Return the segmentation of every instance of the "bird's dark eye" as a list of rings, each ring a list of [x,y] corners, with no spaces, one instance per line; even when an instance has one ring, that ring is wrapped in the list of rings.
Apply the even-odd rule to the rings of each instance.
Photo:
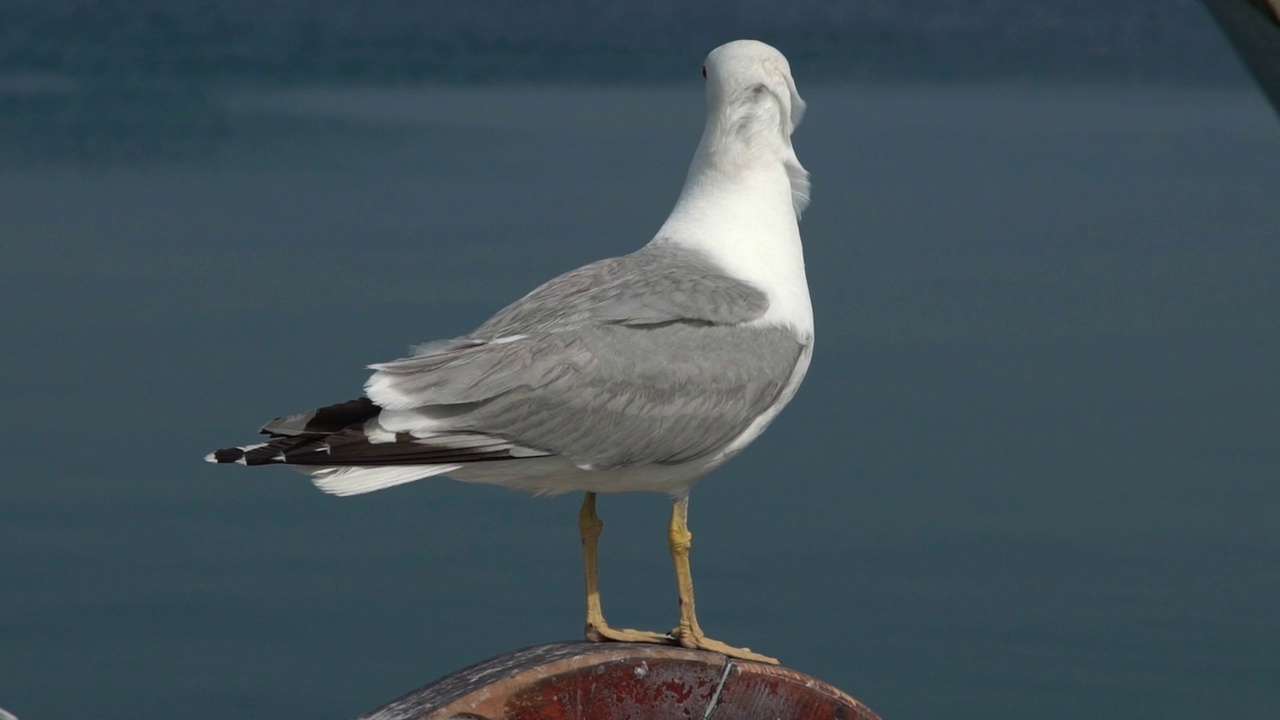
[[[707,66],[703,65],[701,71],[702,75],[705,79],[707,76],[707,72],[706,67]]]

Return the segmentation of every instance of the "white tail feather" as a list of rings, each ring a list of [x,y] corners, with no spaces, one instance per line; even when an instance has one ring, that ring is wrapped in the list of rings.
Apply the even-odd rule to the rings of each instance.
[[[444,465],[406,466],[391,466],[375,467],[359,466],[321,467],[307,470],[317,488],[327,493],[338,496],[348,496],[367,493],[437,475],[446,474],[462,468],[457,464]]]

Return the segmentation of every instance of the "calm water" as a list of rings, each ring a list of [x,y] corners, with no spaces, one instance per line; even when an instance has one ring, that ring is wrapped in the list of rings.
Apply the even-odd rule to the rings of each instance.
[[[1240,83],[1239,66],[1224,48],[1199,0],[1069,0],[1047,4],[1012,0],[855,0],[704,0],[696,4],[675,0],[601,4],[587,0],[488,0],[478,3],[425,0],[377,3],[354,10],[347,0],[203,0],[199,3],[143,0],[107,5],[71,0],[12,0],[0,4],[0,84],[8,73],[26,74],[27,78],[126,79],[294,81],[372,80],[399,81],[430,79],[464,83],[520,80],[669,82],[696,79],[697,61],[711,48],[737,37],[756,37],[784,49],[799,76],[810,79],[1022,79],[1027,80],[1100,78],[1182,83]]]
[[[350,717],[459,667],[523,645],[576,637],[582,620],[575,497],[535,499],[501,490],[433,480],[349,500],[325,497],[292,472],[205,466],[199,458],[212,447],[249,440],[259,421],[358,393],[367,363],[398,356],[409,343],[462,333],[541,280],[579,264],[640,246],[667,215],[701,128],[701,89],[314,85],[270,89],[229,82],[215,87],[11,88],[0,101],[0,391],[6,467],[0,503],[0,705],[24,718]],[[797,400],[750,450],[695,489],[691,517],[701,618],[713,635],[757,648],[846,689],[889,718],[976,717],[1276,718],[1280,713],[1280,445],[1280,194],[1280,124],[1253,89],[996,86],[896,88],[810,83],[798,79],[811,108],[795,144],[814,177],[814,202],[803,223],[819,330],[815,364]],[[622,496],[603,499],[605,611],[619,624],[666,629],[676,618],[662,497]]]

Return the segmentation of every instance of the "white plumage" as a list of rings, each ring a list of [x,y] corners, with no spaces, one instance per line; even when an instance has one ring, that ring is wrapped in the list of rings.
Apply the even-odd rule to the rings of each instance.
[[[553,280],[514,304],[470,336],[422,344],[413,358],[374,365],[363,405],[346,404],[277,419],[263,428],[275,441],[211,454],[212,462],[287,463],[311,474],[318,488],[338,496],[363,493],[437,475],[520,488],[538,493],[659,491],[681,496],[700,477],[729,459],[759,435],[794,395],[809,366],[814,332],[798,219],[809,198],[809,178],[795,154],[790,138],[805,109],[784,56],[762,42],[740,41],[717,48],[706,58],[706,125],[674,209],[648,245],[631,257],[595,264]],[[670,349],[684,343],[705,367],[693,367]],[[686,440],[700,432],[709,432],[694,453]],[[504,415],[483,414],[501,401],[509,402]],[[657,364],[650,368],[627,354],[652,356]],[[634,443],[637,453],[609,451]],[[732,402],[733,390],[753,400]],[[653,426],[643,425],[643,413],[653,415]],[[627,338],[607,336],[630,327]]]

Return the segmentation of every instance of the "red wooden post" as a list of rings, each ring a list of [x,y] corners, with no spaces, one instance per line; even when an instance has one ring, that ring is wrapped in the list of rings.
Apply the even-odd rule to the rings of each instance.
[[[876,714],[852,697],[821,681],[785,668],[727,658],[717,654],[666,646],[608,643],[555,643],[515,651],[456,672],[365,715],[360,720],[880,720]]]

